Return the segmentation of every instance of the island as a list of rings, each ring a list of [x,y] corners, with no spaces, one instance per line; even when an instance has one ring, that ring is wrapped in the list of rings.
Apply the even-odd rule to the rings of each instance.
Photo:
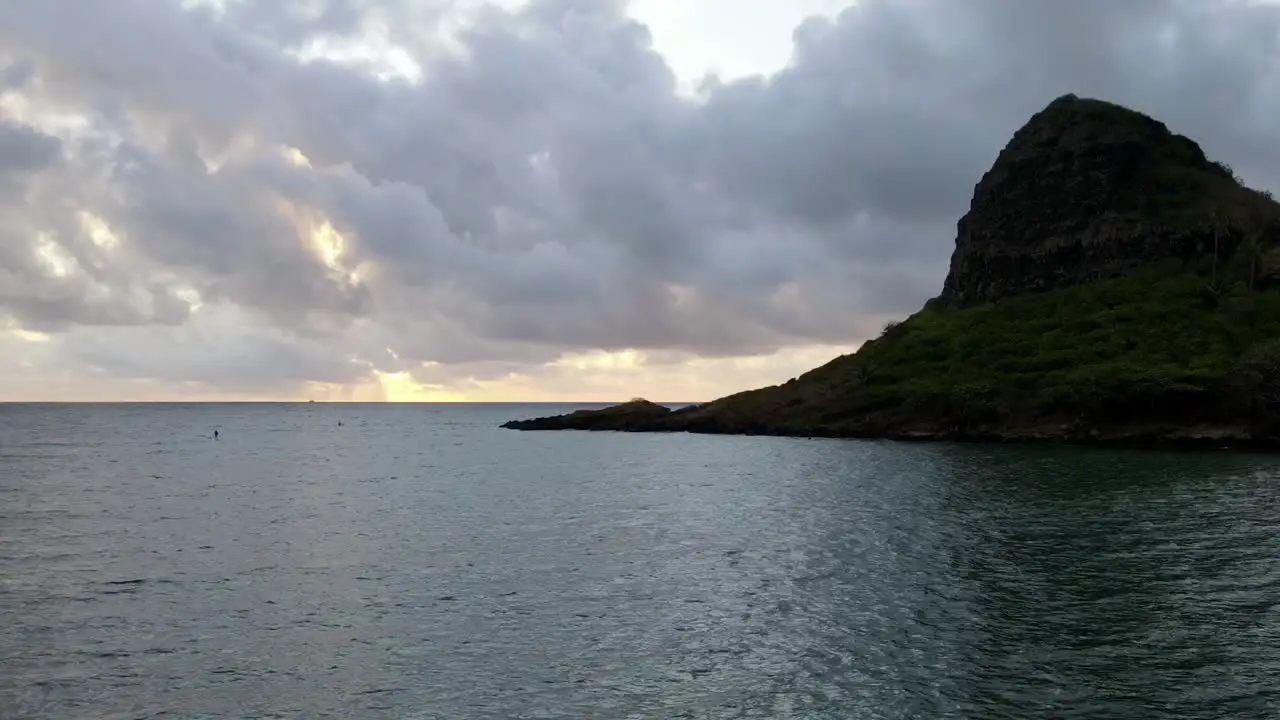
[[[708,403],[673,409],[638,399],[608,409],[508,422],[502,427],[519,430],[601,430],[1004,442],[1030,441],[1151,446],[1280,448],[1280,207],[1267,192],[1248,189],[1227,165],[1208,159],[1198,144],[1145,114],[1105,101],[1066,95],[1054,100],[1019,129],[975,187],[969,210],[959,221],[948,274],[939,295],[856,350],[780,385],[738,393]]]

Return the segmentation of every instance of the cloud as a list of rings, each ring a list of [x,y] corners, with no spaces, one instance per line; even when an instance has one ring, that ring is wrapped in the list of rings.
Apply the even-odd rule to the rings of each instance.
[[[58,139],[27,126],[7,121],[0,121],[0,173],[6,174],[38,171],[56,162],[60,154],[61,144]]]
[[[1274,77],[1280,16],[1275,4],[1157,0],[1027,3],[1016,0],[864,0],[833,18],[811,18],[794,29],[792,60],[770,76],[703,80],[692,98],[623,1],[535,0],[521,4],[255,0],[198,5],[171,0],[45,1],[0,5],[0,311],[15,326],[52,333],[64,362],[118,376],[255,391],[362,382],[381,373],[412,372],[424,382],[451,387],[516,375],[534,377],[559,359],[600,351],[639,350],[644,357],[727,358],[803,347],[852,345],[937,292],[970,190],[1015,128],[1050,99],[1066,92],[1105,97],[1151,113],[1198,140],[1257,186],[1280,186],[1280,158],[1273,142],[1280,92]]]
[[[137,328],[130,328],[109,339],[97,334],[73,331],[58,338],[59,354],[75,366],[91,367],[110,376],[127,379],[199,384],[237,392],[274,392],[299,389],[310,383],[342,385],[369,381],[370,368],[343,356],[341,349],[323,344],[282,337],[275,333],[204,333],[188,328],[165,328],[162,340],[166,348],[164,353],[153,355],[138,354],[132,341],[143,332]]]

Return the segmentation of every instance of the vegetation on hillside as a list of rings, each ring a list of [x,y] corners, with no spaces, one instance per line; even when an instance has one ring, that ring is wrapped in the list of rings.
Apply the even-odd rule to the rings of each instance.
[[[1268,193],[1246,188],[1228,165],[1207,160],[1199,146],[1148,117],[1110,103],[1064,95],[1023,125],[976,187],[970,210],[959,222],[956,250],[941,295],[858,350],[781,385],[749,391],[675,411],[637,402],[601,411],[507,423],[517,429],[685,430],[698,432],[952,439],[1046,439],[1125,442],[1234,442],[1280,446],[1280,208]]]
[[[1265,256],[1251,240],[1221,262],[1210,256],[1193,263],[1172,260],[1148,265],[1134,274],[957,309],[934,300],[904,322],[888,324],[878,339],[782,385],[752,390],[672,412],[622,413],[627,405],[607,411],[513,423],[510,427],[663,430],[801,435],[1009,438],[1024,437],[1087,437],[1092,433],[1118,432],[1131,439],[1201,427],[1235,430],[1252,437],[1280,435],[1280,290],[1262,277]]]
[[[949,309],[933,302],[904,322],[888,325],[880,338],[798,380],[822,389],[791,403],[797,412],[807,405],[830,407],[830,398],[841,397],[840,414],[812,420],[823,425],[879,413],[902,417],[924,411],[950,425],[999,424],[1010,419],[1083,413],[1094,421],[1123,418],[1138,413],[1153,415],[1162,409],[1174,414],[1221,405],[1224,412],[1239,412],[1243,402],[1250,412],[1264,412],[1280,375],[1280,290],[1257,290],[1257,260],[1251,247],[1242,249],[1215,269],[1212,259],[1191,266],[1175,260],[1154,264],[1132,275],[1007,299],[966,309]]]

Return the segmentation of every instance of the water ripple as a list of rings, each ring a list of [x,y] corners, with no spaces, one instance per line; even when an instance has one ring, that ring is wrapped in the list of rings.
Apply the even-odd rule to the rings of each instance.
[[[0,718],[278,718],[344,716],[375,718],[1244,718],[1280,716],[1280,501],[1275,459],[1239,455],[1183,455],[746,438],[508,433],[496,421],[532,412],[510,407],[316,406],[9,406],[0,417],[0,695]]]

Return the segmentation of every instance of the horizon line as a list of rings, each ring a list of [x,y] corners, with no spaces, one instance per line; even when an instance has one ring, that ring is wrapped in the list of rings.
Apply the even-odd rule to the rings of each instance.
[[[1,400],[0,405],[201,405],[230,405],[234,404],[253,405],[386,405],[537,405],[592,404],[623,404],[635,398],[623,400],[616,399],[606,400],[471,400],[397,401],[295,400]],[[680,405],[699,404],[710,401],[701,400],[697,401],[648,401],[662,405]]]

